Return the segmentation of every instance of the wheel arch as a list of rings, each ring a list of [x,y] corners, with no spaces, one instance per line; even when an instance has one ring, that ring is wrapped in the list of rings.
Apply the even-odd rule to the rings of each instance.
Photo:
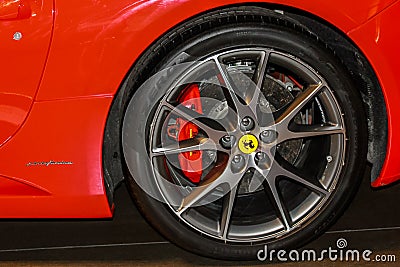
[[[347,35],[334,26],[323,20],[317,17],[299,12],[295,13],[289,13],[289,15],[303,24],[306,29],[313,33],[324,43],[328,46],[342,62],[345,67],[350,74],[361,94],[364,105],[364,110],[367,116],[368,130],[368,157],[367,159],[371,166],[371,182],[374,182],[380,175],[385,162],[388,144],[388,123],[387,110],[385,100],[380,82],[372,66],[365,55]]]
[[[341,24],[341,29],[337,28],[327,20],[298,8],[267,3],[251,2],[219,6],[213,9],[202,12],[186,19],[165,32],[144,49],[134,62],[115,95],[106,124],[103,145],[103,168],[107,194],[111,202],[114,189],[124,180],[124,172],[122,146],[118,138],[114,138],[121,135],[122,118],[127,104],[124,100],[128,94],[134,93],[128,89],[141,83],[145,73],[149,66],[144,66],[148,59],[149,49],[154,51],[156,46],[160,46],[162,41],[166,41],[168,45],[178,45],[171,36],[166,40],[164,38],[186,21],[193,20],[201,14],[235,6],[253,6],[283,12],[295,21],[299,23],[304,30],[331,49],[347,68],[362,95],[366,114],[368,115],[369,141],[368,160],[372,165],[371,180],[375,180],[379,175],[385,160],[387,141],[387,124],[386,107],[381,88],[378,80],[371,66],[366,58],[353,42],[347,36],[344,31],[352,29],[356,24],[352,25],[349,21]],[[156,58],[162,58],[162,54],[168,51],[160,51]],[[381,114],[379,118],[375,118],[374,114]]]

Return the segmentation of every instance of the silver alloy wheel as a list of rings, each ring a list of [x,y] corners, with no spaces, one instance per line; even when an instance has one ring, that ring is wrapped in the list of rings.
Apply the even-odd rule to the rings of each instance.
[[[288,54],[262,48],[246,48],[233,50],[209,57],[197,63],[181,75],[181,79],[165,95],[155,113],[150,131],[149,156],[153,167],[158,189],[173,214],[195,231],[224,242],[250,242],[280,237],[292,232],[313,220],[321,208],[328,203],[338,181],[344,160],[346,133],[341,110],[330,87],[319,74],[304,62]],[[176,101],[178,95],[193,73],[197,75],[195,79],[199,86],[208,87],[205,91],[221,90],[216,100],[223,107],[222,115],[212,115],[211,111],[201,114]],[[201,182],[197,184],[186,181],[175,158],[177,154],[192,151],[203,151],[207,158]],[[166,128],[175,122],[178,117],[197,125],[201,133],[193,138],[175,142],[167,141]],[[258,145],[254,151],[244,152],[237,143],[244,138],[256,138]],[[254,218],[239,208],[239,202],[249,210],[249,205],[260,206],[254,212]],[[222,140],[228,136],[234,140],[232,147],[222,146]],[[237,75],[251,78],[253,86],[240,79],[234,79]],[[182,190],[171,189],[164,185],[166,180]],[[201,97],[201,103],[210,102],[210,94]],[[265,197],[263,203],[255,203],[254,199],[259,199],[261,194]],[[276,98],[283,95],[288,97],[281,104]],[[276,95],[277,87],[282,92]],[[253,121],[254,126],[246,128]],[[259,213],[265,208],[265,215]],[[310,177],[301,175],[308,172]],[[311,162],[317,158],[318,164]],[[234,167],[240,163],[240,168]]]

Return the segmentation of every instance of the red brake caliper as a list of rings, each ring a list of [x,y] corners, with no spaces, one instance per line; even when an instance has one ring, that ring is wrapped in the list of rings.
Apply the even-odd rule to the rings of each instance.
[[[191,182],[195,183],[199,183],[203,172],[202,169],[202,151],[197,150],[195,151],[185,152],[178,155],[179,162],[183,173]],[[197,84],[192,84],[183,90],[183,94],[179,98],[179,102],[183,104],[186,107],[195,111],[200,114],[202,114],[202,106],[200,98],[200,93],[199,88]],[[179,141],[190,139],[196,137],[199,131],[198,126],[181,118],[178,118],[176,127],[178,131],[176,135]]]

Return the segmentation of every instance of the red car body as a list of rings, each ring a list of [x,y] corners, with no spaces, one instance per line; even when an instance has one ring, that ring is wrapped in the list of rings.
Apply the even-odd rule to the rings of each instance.
[[[114,97],[138,57],[156,40],[170,29],[189,18],[206,11],[230,5],[251,3],[281,10],[287,8],[300,10],[332,25],[340,32],[346,35],[365,55],[378,78],[385,98],[388,122],[388,131],[386,159],[378,177],[373,179],[372,186],[377,187],[389,184],[400,178],[400,154],[397,150],[400,146],[400,108],[400,83],[399,74],[400,66],[398,17],[400,13],[400,1],[388,0],[347,1],[275,0],[252,1],[240,0],[129,0],[111,1],[71,0],[67,1],[47,0],[1,0],[0,5],[0,54],[2,61],[0,77],[0,218],[91,218],[112,217],[114,207],[107,197],[102,156],[104,132],[108,116]]]

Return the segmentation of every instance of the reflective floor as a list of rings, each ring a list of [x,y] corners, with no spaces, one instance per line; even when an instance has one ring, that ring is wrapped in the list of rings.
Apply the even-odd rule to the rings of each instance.
[[[207,259],[189,253],[167,242],[146,223],[133,205],[125,187],[121,186],[118,190],[116,196],[116,211],[114,220],[58,221],[34,221],[30,220],[18,221],[12,220],[0,221],[0,266],[63,266],[67,265],[88,266],[124,266],[128,265],[153,266],[190,266],[194,265],[203,266],[222,266],[265,265],[268,261],[258,262],[255,254],[255,262],[229,262]],[[364,266],[365,264],[373,266],[399,266],[400,254],[400,184],[378,190],[371,190],[367,176],[364,181],[355,199],[349,208],[337,223],[325,234],[307,246],[306,249],[314,249],[319,252],[330,247],[337,248],[337,239],[344,239],[347,243],[347,249],[362,251],[370,249],[373,253],[370,257],[375,259],[375,255],[386,256],[395,255],[397,262],[355,262],[337,260],[332,263],[327,256],[323,262],[311,263],[301,263],[297,262],[277,264],[273,266]]]

